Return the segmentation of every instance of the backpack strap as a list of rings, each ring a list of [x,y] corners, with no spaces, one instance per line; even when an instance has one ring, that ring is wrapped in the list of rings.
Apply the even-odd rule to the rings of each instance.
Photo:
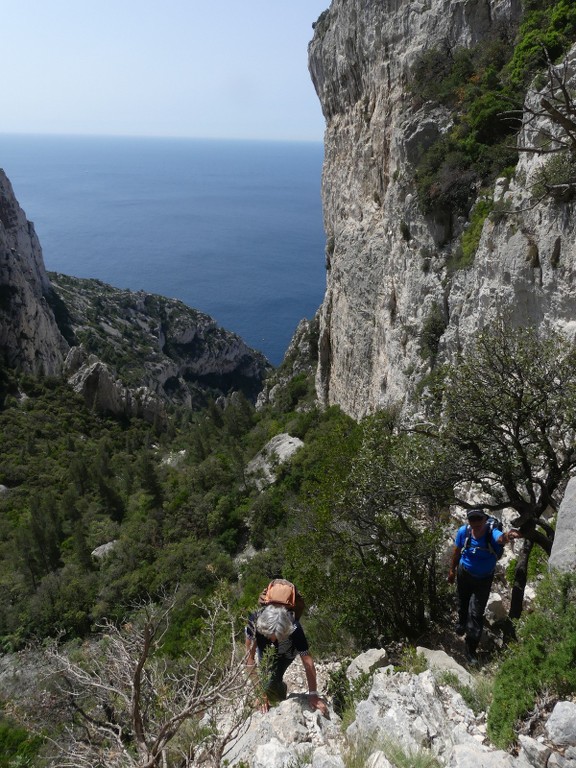
[[[494,540],[494,536],[495,522],[493,518],[488,518],[488,529],[485,534],[486,542],[487,546],[482,548],[489,551],[494,557],[499,558],[499,552],[496,550],[494,545],[499,546]],[[470,543],[472,535],[471,527],[468,523],[466,531],[466,537],[464,542],[463,549],[470,548]]]
[[[493,518],[489,522],[489,529],[488,548],[492,555],[494,555],[498,560],[501,556],[503,551],[503,545],[499,544],[494,538],[494,531],[496,528],[496,522]]]

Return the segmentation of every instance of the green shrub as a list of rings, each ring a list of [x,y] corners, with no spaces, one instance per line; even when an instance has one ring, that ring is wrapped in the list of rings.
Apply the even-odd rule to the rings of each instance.
[[[404,220],[400,220],[400,231],[403,239],[408,243],[411,239],[411,234],[410,227]]]
[[[510,61],[504,73],[513,87],[521,87],[527,85],[534,72],[546,66],[548,55],[553,62],[562,56],[576,37],[576,7],[571,0],[526,0],[524,18],[519,30],[518,41]]]
[[[399,744],[390,740],[385,740],[382,746],[382,750],[389,761],[396,768],[440,768],[441,765],[438,759],[434,756],[430,750],[422,747],[415,750],[405,748]]]
[[[565,53],[576,38],[576,7],[571,0],[546,0],[536,3],[530,0],[525,3],[525,14],[513,47],[510,42],[511,35],[506,34],[486,40],[471,49],[453,49],[446,47],[425,51],[413,68],[411,88],[415,96],[444,105],[453,111],[452,127],[423,152],[416,170],[416,183],[419,201],[424,212],[444,222],[454,215],[467,215],[479,183],[490,184],[508,166],[516,164],[517,154],[509,137],[520,127],[510,116],[522,107],[523,95],[535,73],[546,67],[549,57],[553,61]]]
[[[0,721],[0,768],[31,768],[36,764],[35,760],[43,741],[40,737],[32,735],[24,729],[16,726],[6,721]]]
[[[466,685],[461,682],[455,673],[448,671],[441,675],[439,682],[443,684],[448,685],[460,694],[469,708],[477,715],[488,711],[492,700],[494,680],[483,674],[476,676],[473,681],[472,685]]]
[[[430,750],[425,748],[409,749],[390,739],[374,737],[369,737],[347,744],[343,756],[345,768],[364,768],[370,756],[377,752],[382,752],[388,761],[396,768],[440,768],[440,763]]]
[[[429,667],[425,656],[421,653],[417,653],[415,647],[411,646],[406,646],[402,651],[401,658],[399,664],[395,666],[395,671],[399,671],[408,672],[415,675],[422,673]]]
[[[576,159],[570,151],[566,150],[553,155],[543,164],[536,174],[531,191],[532,198],[538,200],[550,195],[555,200],[564,202],[573,199],[576,195]]]
[[[360,701],[366,699],[372,686],[373,676],[367,673],[363,673],[353,680],[349,680],[346,673],[348,662],[342,662],[337,670],[331,672],[330,675],[327,690],[332,699],[332,705],[336,713],[342,717],[344,730],[354,719],[355,715],[355,704]]]
[[[482,199],[478,201],[473,210],[470,219],[470,225],[464,232],[461,239],[461,258],[458,263],[458,268],[465,268],[472,265],[479,244],[485,221],[493,209],[493,204],[492,200]]]
[[[433,363],[435,362],[438,352],[440,340],[447,326],[447,322],[443,310],[437,302],[433,302],[429,312],[423,323],[420,339],[421,353],[423,357]]]
[[[553,574],[546,577],[540,585],[535,610],[524,618],[518,628],[518,643],[511,648],[496,676],[494,687],[494,698],[488,714],[488,735],[496,746],[506,748],[514,742],[519,721],[532,710],[539,695],[545,692],[561,696],[570,696],[576,692],[576,574]]]

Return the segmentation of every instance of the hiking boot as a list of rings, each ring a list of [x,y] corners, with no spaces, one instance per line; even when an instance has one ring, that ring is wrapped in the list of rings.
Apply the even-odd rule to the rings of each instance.
[[[457,623],[454,628],[455,633],[459,636],[464,636],[466,630],[465,626],[459,623]]]
[[[478,658],[476,654],[476,649],[472,649],[466,641],[465,657],[468,662],[473,665],[477,665],[479,662]]]

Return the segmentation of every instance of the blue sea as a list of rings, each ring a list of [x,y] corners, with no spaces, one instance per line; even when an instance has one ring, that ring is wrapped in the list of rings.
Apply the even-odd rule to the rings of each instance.
[[[263,352],[275,366],[280,363],[299,320],[312,317],[321,303],[325,286],[324,245],[320,190],[323,149],[321,143],[294,143],[140,138],[29,136],[0,135],[0,165],[10,177],[16,196],[39,236],[47,269],[75,276],[97,278],[116,287],[151,292],[175,298],[212,316],[222,326],[241,335],[249,345]]]

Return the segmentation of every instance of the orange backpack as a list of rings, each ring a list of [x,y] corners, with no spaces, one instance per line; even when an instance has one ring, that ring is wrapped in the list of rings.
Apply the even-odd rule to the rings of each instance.
[[[302,614],[305,606],[304,600],[294,585],[290,582],[284,579],[273,579],[261,593],[258,600],[259,605],[278,605],[286,608],[294,613],[296,620],[298,620]]]

